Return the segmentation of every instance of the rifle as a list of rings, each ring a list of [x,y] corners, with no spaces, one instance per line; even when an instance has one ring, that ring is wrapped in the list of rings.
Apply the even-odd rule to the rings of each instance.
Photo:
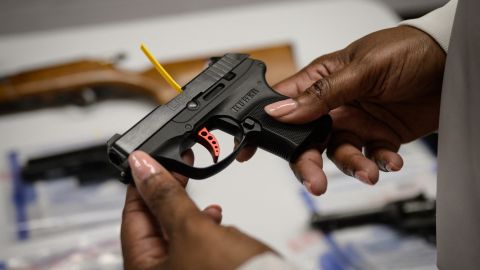
[[[0,79],[0,113],[6,113],[74,103],[81,105],[87,105],[95,101],[113,98],[122,98],[136,96],[144,96],[158,104],[164,104],[177,95],[152,67],[139,72],[117,68],[115,62],[95,59],[84,59],[62,64],[26,71]],[[273,47],[244,51],[252,56],[265,62],[270,69],[267,73],[267,81],[271,84],[275,83],[295,72],[295,66],[290,45],[280,45]],[[206,65],[208,57],[165,63],[165,67],[178,83],[185,84],[202,71]]]

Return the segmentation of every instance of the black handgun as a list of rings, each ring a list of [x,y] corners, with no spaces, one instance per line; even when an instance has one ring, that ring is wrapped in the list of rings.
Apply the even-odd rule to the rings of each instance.
[[[183,92],[165,104],[158,107],[122,135],[115,134],[108,142],[108,154],[110,162],[121,171],[122,181],[126,183],[132,181],[127,160],[129,154],[136,150],[141,150],[149,154],[167,168],[194,179],[202,179],[212,176],[227,167],[235,158],[245,145],[255,145],[292,163],[308,147],[315,143],[320,143],[326,140],[331,129],[331,117],[326,115],[313,122],[301,125],[295,125],[278,122],[265,113],[264,108],[267,104],[288,98],[272,90],[266,82],[265,77],[266,67],[263,62],[250,58],[245,54],[225,54],[183,87]],[[214,164],[206,167],[198,168],[185,164],[181,157],[182,153],[198,142],[206,147],[213,157]],[[239,142],[232,153],[219,161],[220,145],[210,130],[218,129],[232,135]]]
[[[427,199],[422,193],[420,195],[410,198],[403,199],[391,202],[380,208],[374,209],[336,214],[324,215],[314,213],[311,218],[311,225],[316,228],[326,233],[345,228],[370,224],[380,224],[387,225],[404,233],[418,235],[423,237],[430,242],[434,243],[436,240],[436,204],[434,200]]]
[[[73,177],[77,178],[79,185],[84,186],[99,183],[111,179],[118,178],[118,172],[110,165],[107,157],[105,154],[106,148],[105,144],[101,144],[54,154],[28,159],[26,163],[21,170],[21,175],[23,180],[28,183],[33,183],[39,181],[52,181],[64,178]]]

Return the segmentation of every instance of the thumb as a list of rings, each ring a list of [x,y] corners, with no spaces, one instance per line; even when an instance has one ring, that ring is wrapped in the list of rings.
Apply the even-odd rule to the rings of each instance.
[[[295,98],[291,98],[270,104],[265,107],[265,111],[271,116],[280,121],[288,123],[299,124],[310,122],[316,119],[334,109],[344,104],[357,99],[365,95],[367,89],[364,85],[364,69],[357,67],[352,64],[327,77],[322,78],[314,83],[301,94]]]
[[[137,189],[143,199],[158,223],[164,228],[166,233],[170,237],[174,234],[176,230],[183,228],[187,219],[191,219],[203,216],[192,200],[188,196],[185,190],[177,180],[172,175],[172,174],[156,161],[144,152],[136,151],[130,155],[128,160]]]

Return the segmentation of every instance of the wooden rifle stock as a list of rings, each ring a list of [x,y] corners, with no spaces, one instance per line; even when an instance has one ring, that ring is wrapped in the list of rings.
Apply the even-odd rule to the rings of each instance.
[[[82,60],[34,70],[29,71],[3,78],[0,82],[0,104],[16,103],[29,98],[39,98],[44,102],[53,99],[58,95],[63,95],[82,91],[86,89],[93,89],[105,87],[112,89],[119,89],[151,98],[157,103],[162,104],[167,102],[177,94],[175,90],[170,88],[153,67],[142,72],[137,72],[119,69],[110,62],[93,60]],[[288,44],[269,48],[247,51],[253,58],[263,60],[267,65],[267,81],[275,83],[295,72],[295,67],[291,49]],[[204,69],[206,62],[206,58],[195,59],[169,63],[165,63],[164,66],[180,85],[184,85]]]

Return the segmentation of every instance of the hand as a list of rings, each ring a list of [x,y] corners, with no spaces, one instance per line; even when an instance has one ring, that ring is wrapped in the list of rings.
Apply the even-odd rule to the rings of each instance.
[[[232,227],[226,227],[219,225],[221,218],[221,209],[217,206],[209,206],[202,212],[197,208],[182,186],[186,185],[187,179],[179,175],[173,175],[144,152],[136,151],[130,155],[129,162],[136,188],[129,185],[122,219],[121,238],[125,269],[235,269],[250,258],[267,251],[272,251],[267,246],[251,238]],[[192,163],[193,156],[189,155],[186,161]]]
[[[433,39],[422,31],[406,26],[401,26],[372,33],[354,42],[345,49],[320,57],[299,72],[274,87],[279,92],[291,98],[266,106],[266,112],[280,121],[297,124],[308,122],[328,113],[333,117],[333,131],[327,147],[327,154],[341,171],[368,184],[375,184],[379,177],[379,169],[386,171],[399,171],[403,165],[403,160],[397,152],[401,144],[411,141],[438,129],[438,121],[443,71],[445,63],[445,53]],[[295,174],[313,194],[320,195],[326,191],[327,179],[322,169],[323,163],[321,155],[322,149],[312,149],[307,151],[291,166]],[[253,151],[250,147],[238,157],[242,161],[251,157]]]

